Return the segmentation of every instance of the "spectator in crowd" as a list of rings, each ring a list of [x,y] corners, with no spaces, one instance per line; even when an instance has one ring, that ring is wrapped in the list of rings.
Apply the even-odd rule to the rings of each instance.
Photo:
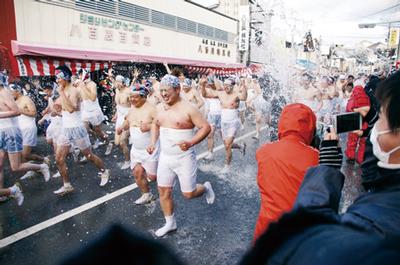
[[[258,172],[257,181],[261,195],[261,207],[255,230],[254,238],[257,239],[267,228],[269,224],[279,219],[282,214],[291,210],[304,176],[307,169],[318,164],[318,151],[310,146],[315,134],[316,126],[316,119],[315,115],[310,108],[303,104],[298,103],[288,105],[283,109],[278,126],[278,134],[279,140],[272,143],[265,144],[258,149],[256,153],[256,157],[258,164]]]
[[[344,182],[344,175],[340,172],[341,162],[341,152],[338,146],[337,136],[333,133],[328,133],[321,145],[319,166],[308,170],[301,186],[292,212],[284,216],[275,224],[271,224],[267,232],[262,235],[240,264],[244,265],[255,264],[397,264],[400,257],[400,228],[399,224],[400,214],[400,119],[400,107],[398,103],[400,99],[400,73],[397,73],[381,83],[377,90],[377,97],[381,105],[381,115],[372,130],[370,137],[372,145],[366,154],[366,160],[375,160],[374,168],[363,168],[363,175],[369,178],[363,178],[362,184],[369,191],[360,196],[347,210],[342,216],[338,214],[339,204]]]
[[[365,145],[366,137],[361,134],[354,132],[348,133],[347,143],[347,147],[345,152],[346,156],[349,161],[355,161],[360,164],[362,163],[364,159]],[[370,101],[368,96],[365,92],[363,87],[360,85],[355,86],[349,99],[346,108],[346,112],[360,112],[363,117],[366,116],[370,108]],[[363,122],[362,128],[366,129],[368,126],[367,122]]]
[[[113,102],[115,94],[115,87],[113,86],[114,80],[113,71],[114,70],[110,69],[107,71],[105,71],[105,74],[102,79],[99,83],[98,90],[99,103],[105,116],[107,121],[111,121],[111,120],[113,116]]]

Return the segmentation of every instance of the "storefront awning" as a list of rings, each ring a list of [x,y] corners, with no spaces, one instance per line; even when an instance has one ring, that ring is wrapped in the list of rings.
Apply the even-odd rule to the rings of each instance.
[[[17,73],[17,76],[44,76],[55,75],[55,70],[58,66],[63,65],[67,65],[71,70],[73,74],[77,74],[77,71],[82,68],[89,70],[92,72],[98,70],[108,69],[111,64],[112,63],[100,61],[75,60],[71,60],[47,57],[20,56],[17,56],[16,59],[19,73]]]
[[[141,55],[128,52],[122,52],[102,50],[89,50],[67,47],[63,47],[39,44],[26,43],[18,41],[12,41],[12,51],[14,56],[39,56],[46,57],[67,58],[70,60],[74,59],[81,60],[101,61],[120,62],[129,62],[152,63],[163,63],[183,65],[187,65],[205,67],[232,68],[244,68],[246,65],[235,63],[230,63],[228,64],[219,62],[215,62],[177,58],[163,57],[148,55]]]

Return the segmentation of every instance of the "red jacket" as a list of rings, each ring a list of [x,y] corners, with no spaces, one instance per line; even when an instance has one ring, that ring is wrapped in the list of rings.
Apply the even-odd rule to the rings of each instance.
[[[354,111],[355,108],[365,107],[366,106],[370,106],[370,100],[363,87],[358,85],[359,86],[355,86],[350,97],[346,106],[346,110],[347,112],[351,112]]]
[[[359,85],[355,86],[350,97],[346,106],[346,111],[348,112],[352,112],[357,108],[368,106],[370,106],[370,100],[363,87]],[[363,124],[362,128],[365,129],[369,126],[367,122],[363,122]]]
[[[278,126],[278,141],[265,144],[258,149],[256,153],[256,159],[258,163],[258,172],[257,181],[261,195],[261,206],[258,219],[256,224],[254,237],[255,241],[266,229],[271,222],[277,221],[282,214],[291,210],[304,176],[307,169],[318,164],[318,151],[310,146],[314,135],[316,123],[316,117],[310,108],[300,103],[288,105],[283,109]]]

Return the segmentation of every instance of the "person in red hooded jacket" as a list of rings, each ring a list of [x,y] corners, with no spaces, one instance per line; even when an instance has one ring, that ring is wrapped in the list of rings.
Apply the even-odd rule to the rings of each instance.
[[[353,90],[346,107],[346,112],[360,112],[362,116],[365,116],[368,112],[370,108],[370,100],[364,89],[362,85],[356,85]],[[348,134],[347,145],[346,149],[345,154],[349,161],[356,161],[361,165],[364,159],[365,148],[366,142],[366,137],[363,137],[356,133],[350,132]],[[368,126],[368,122],[364,122],[361,129],[365,130]],[[356,152],[358,145],[358,150],[356,154]],[[362,136],[362,132],[360,130],[361,134]]]
[[[258,163],[258,172],[257,181],[261,195],[261,205],[259,214],[255,229],[254,237],[254,241],[266,230],[269,224],[279,219],[282,214],[291,210],[295,201],[306,171],[310,167],[318,165],[318,151],[310,146],[314,137],[316,129],[316,119],[315,115],[310,108],[303,104],[299,103],[295,103],[286,106],[282,111],[278,126],[278,141],[265,144],[258,149],[256,153],[256,159]]]

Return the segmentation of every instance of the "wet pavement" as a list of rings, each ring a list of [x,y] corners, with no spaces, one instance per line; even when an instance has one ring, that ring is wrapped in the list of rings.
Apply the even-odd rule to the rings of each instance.
[[[255,152],[259,145],[267,140],[267,130],[263,131],[260,141],[256,141],[248,134],[254,130],[254,125],[247,122],[245,130],[240,131],[240,135],[245,135],[244,140],[247,144],[248,150],[244,157],[236,150],[233,155],[232,172],[229,176],[218,174],[224,163],[224,153],[223,149],[216,152],[214,161],[207,163],[199,160],[198,182],[211,181],[217,197],[213,205],[206,204],[205,196],[188,201],[184,199],[177,184],[174,189],[175,215],[177,219],[178,230],[158,240],[169,246],[187,264],[236,264],[251,244],[254,226],[258,213],[260,201],[256,181],[257,165],[255,159]],[[145,206],[134,205],[134,201],[140,196],[140,191],[136,188],[98,205],[94,206],[63,221],[52,224],[40,231],[0,249],[0,264],[55,264],[74,251],[84,246],[112,224],[119,223],[153,238],[154,231],[164,224],[164,219],[160,208],[158,199]],[[103,158],[107,167],[111,168],[112,176],[110,182],[104,187],[100,187],[96,168],[89,164],[75,164],[69,159],[68,164],[72,183],[76,192],[60,198],[52,193],[62,185],[61,179],[52,179],[47,183],[39,176],[21,181],[24,190],[25,201],[22,207],[18,207],[13,200],[0,204],[0,238],[6,238],[19,232],[83,205],[87,205],[97,199],[134,183],[129,170],[120,170],[115,164],[123,159],[119,150],[114,149],[111,155]],[[342,198],[341,209],[346,209],[361,191],[359,167],[346,163],[342,169],[346,175],[346,180]],[[206,151],[206,141],[197,146],[197,155]],[[11,185],[16,180],[6,172],[6,186]],[[105,151],[105,145],[94,151],[100,155]],[[151,183],[152,192],[157,194],[155,183]],[[41,151],[49,153],[49,148],[42,145]],[[221,139],[217,140],[216,146],[221,145]]]

